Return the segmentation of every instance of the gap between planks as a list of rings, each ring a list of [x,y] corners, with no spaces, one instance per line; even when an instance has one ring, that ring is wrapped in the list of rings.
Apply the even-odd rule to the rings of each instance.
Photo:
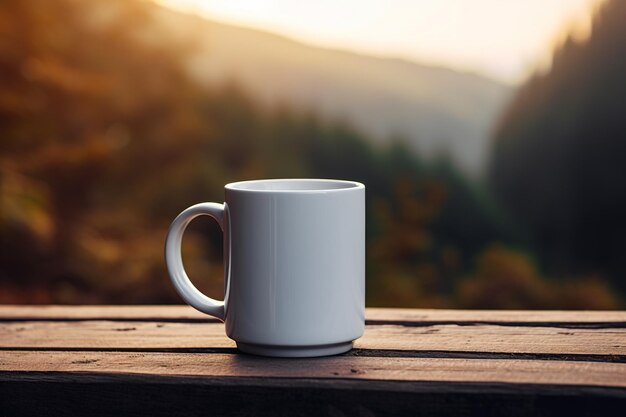
[[[602,362],[606,363],[626,363],[626,355],[565,354],[519,353],[464,352],[450,351],[432,351],[422,350],[416,351],[406,350],[370,349],[355,348],[350,351],[340,355],[344,357],[369,357],[392,358],[421,358],[474,359],[491,360],[495,359],[549,361]],[[10,348],[0,347],[0,352],[80,352],[85,353],[89,352],[162,353],[197,354],[243,354],[236,348],[114,348],[60,348],[49,348],[45,347],[39,348]]]

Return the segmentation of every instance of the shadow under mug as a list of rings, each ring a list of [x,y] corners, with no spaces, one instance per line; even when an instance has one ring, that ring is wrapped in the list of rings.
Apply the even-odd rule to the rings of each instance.
[[[177,291],[186,302],[200,311],[224,321],[227,335],[234,340],[241,351],[260,355],[286,357],[308,357],[338,354],[351,350],[353,341],[363,335],[365,308],[365,188],[363,184],[349,181],[313,179],[279,179],[237,182],[225,185],[225,203],[200,203],[185,209],[171,224],[165,243],[165,257],[171,279]],[[215,300],[203,294],[192,284],[184,270],[181,253],[182,236],[191,219],[206,214],[220,223],[224,236],[225,301]]]

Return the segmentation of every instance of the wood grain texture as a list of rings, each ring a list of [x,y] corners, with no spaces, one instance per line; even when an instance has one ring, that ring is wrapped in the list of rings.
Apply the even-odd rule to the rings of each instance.
[[[220,322],[186,305],[149,306],[105,305],[72,306],[56,305],[34,306],[12,305],[0,305],[0,320],[11,321],[22,320],[27,321],[50,320],[62,320],[66,321],[77,320],[118,320],[133,321],[137,320],[148,321],[168,321],[183,322],[187,321]]]
[[[64,306],[30,307],[0,306],[0,415],[163,415],[336,416],[462,415],[475,416],[569,416],[622,415],[626,407],[626,312],[492,311],[368,309],[366,333],[348,354],[326,358],[304,359],[282,359],[262,358],[238,353],[233,342],[225,336],[223,324],[185,306],[102,306],[72,307]]]
[[[194,416],[217,415],[250,416],[391,416],[414,415],[443,416],[453,415],[472,416],[621,416],[626,405],[625,364],[597,364],[544,361],[355,358],[346,356],[312,359],[271,359],[231,354],[189,354],[89,352],[2,352],[0,363],[0,408],[4,415],[85,415]]]
[[[626,388],[626,363],[597,363],[564,361],[455,359],[405,358],[339,356],[323,358],[299,359],[271,359],[242,354],[196,353],[58,352],[27,352],[5,351],[0,356],[0,372],[50,372],[108,374],[126,374],[223,378],[265,378],[266,384],[271,387],[273,379],[288,378],[292,380],[331,379],[381,381],[458,382],[481,382],[512,384],[531,384],[612,387]],[[10,380],[11,374],[3,374],[0,379]],[[515,386],[508,386],[513,391]]]
[[[505,324],[526,323],[591,323],[615,323],[626,327],[626,311],[574,311],[482,310],[413,309],[369,308],[366,311],[366,319],[375,322],[402,322],[420,324],[420,322],[433,323],[501,323]],[[136,320],[159,321],[217,321],[185,305],[151,306],[116,306],[112,305],[80,306],[28,306],[0,305],[0,320],[117,320],[132,321]]]
[[[355,348],[367,350],[469,352],[548,354],[573,355],[577,354],[596,355],[620,355],[626,357],[626,328],[570,329],[551,327],[479,325],[455,325],[410,326],[394,325],[367,325],[364,336],[355,343]],[[132,322],[92,320],[73,322],[0,322],[0,348],[43,349],[47,348],[90,349],[191,349],[234,348],[236,344],[226,337],[223,323],[186,323]]]
[[[402,309],[380,308],[368,308],[366,314],[367,320],[374,324],[378,322],[391,322],[409,325],[438,324],[491,323],[509,326],[538,325],[558,326],[563,325],[588,325],[592,328],[594,324],[601,326],[626,327],[626,311],[579,311],[537,310],[461,310],[439,309]]]

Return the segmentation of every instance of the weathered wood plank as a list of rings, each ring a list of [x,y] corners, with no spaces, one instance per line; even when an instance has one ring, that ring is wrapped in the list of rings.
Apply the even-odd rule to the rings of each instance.
[[[122,319],[127,321],[131,320],[150,321],[218,321],[186,305],[143,306],[139,305],[95,305],[77,306],[55,305],[35,306],[13,305],[0,305],[0,320],[22,320],[26,321],[37,320],[117,320]]]
[[[356,342],[355,347],[360,349],[409,351],[472,352],[547,354],[623,355],[626,359],[626,328],[565,329],[551,327],[480,325],[463,326],[455,325],[437,325],[416,327],[396,325],[367,326],[364,337]],[[71,322],[0,322],[0,348],[7,349],[59,348],[78,349],[180,349],[233,348],[235,343],[226,337],[222,323],[178,323],[93,321]]]
[[[0,355],[0,380],[20,379],[16,372],[35,372],[90,373],[94,379],[98,374],[125,374],[225,378],[266,378],[266,385],[274,385],[273,379],[287,378],[308,380],[315,379],[365,380],[378,381],[465,382],[482,382],[516,384],[536,384],[574,386],[616,387],[624,389],[623,393],[626,398],[626,363],[596,363],[563,361],[454,359],[438,358],[379,358],[346,356],[306,359],[270,359],[240,354],[192,353],[64,352],[44,352],[2,351]],[[279,386],[285,382],[276,381]]]
[[[0,348],[118,348],[207,348],[211,347],[224,348],[232,348],[236,344],[226,337],[223,323],[179,323],[95,321],[64,322],[0,322]]]
[[[451,325],[437,325],[425,327],[411,327],[392,325],[368,326],[364,337],[355,343],[356,347],[371,349],[422,350],[474,352],[523,353],[582,354],[626,355],[626,329],[619,328],[597,329],[563,329],[556,327],[551,327],[480,325],[465,326]]]
[[[24,307],[0,306],[0,410],[7,415],[208,415],[367,415],[550,415],[622,415],[626,405],[626,312],[541,312],[367,309],[367,331],[351,353],[335,357],[297,360],[262,358],[236,353],[233,342],[225,336],[223,325],[185,306],[154,306]]]
[[[369,308],[365,311],[367,320],[374,321],[433,323],[505,323],[509,324],[524,323],[614,323],[626,326],[626,311],[547,311],[481,310],[412,309]],[[121,320],[132,321],[136,320],[149,321],[212,321],[210,317],[199,312],[188,306],[179,305],[159,306],[55,306],[28,306],[0,305],[0,320]]]
[[[621,327],[626,327],[626,311],[585,311],[581,310],[571,311],[547,310],[466,310],[444,309],[403,309],[381,308],[367,308],[366,318],[372,322],[383,322],[408,323],[414,322],[423,323],[498,323],[506,325],[537,325],[541,324],[554,325],[573,323],[588,324],[609,324],[613,323]]]

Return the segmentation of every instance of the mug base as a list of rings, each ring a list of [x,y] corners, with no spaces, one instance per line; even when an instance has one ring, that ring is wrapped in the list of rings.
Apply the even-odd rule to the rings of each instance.
[[[279,346],[263,345],[237,342],[237,346],[240,351],[256,355],[275,357],[295,358],[312,357],[329,356],[344,353],[352,349],[353,341],[340,343],[314,346]]]

